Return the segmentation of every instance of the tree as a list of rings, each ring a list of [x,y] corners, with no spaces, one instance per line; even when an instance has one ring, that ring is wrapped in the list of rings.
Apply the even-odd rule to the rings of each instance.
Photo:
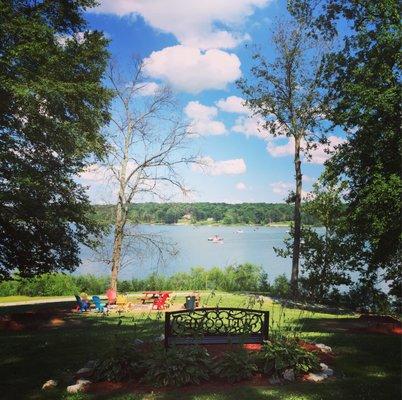
[[[310,301],[323,302],[328,301],[332,290],[336,289],[341,285],[346,285],[350,283],[348,262],[350,257],[350,250],[347,242],[340,240],[339,231],[339,220],[344,218],[344,211],[345,207],[341,200],[342,187],[338,185],[327,187],[319,181],[313,186],[313,190],[309,195],[303,207],[303,212],[314,217],[319,223],[319,229],[303,226],[301,233],[302,240],[301,249],[301,267],[302,275],[300,279],[301,290],[304,298]],[[291,255],[293,230],[291,230],[290,237],[285,243],[285,249],[274,249],[281,256],[286,257]],[[322,234],[321,229],[325,230]]]
[[[372,290],[379,279],[389,283],[390,293],[400,297],[402,279],[400,259],[401,222],[401,205],[402,185],[401,181],[400,88],[400,50],[402,39],[400,21],[399,3],[395,0],[380,0],[373,2],[360,2],[349,0],[327,0],[320,3],[321,8],[317,8],[315,2],[304,0],[290,1],[290,10],[299,20],[312,15],[311,32],[317,35],[338,36],[342,44],[341,50],[330,55],[327,60],[325,70],[325,80],[332,111],[327,115],[335,126],[341,126],[347,133],[347,140],[327,165],[325,176],[328,183],[338,180],[345,186],[344,200],[346,204],[344,234],[348,241],[353,247],[352,257],[362,281],[367,283],[367,290]],[[341,18],[349,25],[346,33],[340,30],[337,21]]]
[[[108,120],[109,91],[101,84],[108,57],[107,41],[101,33],[87,30],[82,15],[86,8],[95,4],[92,0],[36,1],[8,1],[0,0],[0,247],[0,279],[8,279],[16,270],[22,278],[57,270],[72,271],[79,265],[79,243],[91,244],[90,238],[99,230],[90,217],[91,208],[83,188],[73,179],[93,157],[102,154],[104,139],[99,132],[100,127]]]
[[[320,86],[322,71],[323,47],[321,42],[308,35],[305,24],[291,21],[278,25],[273,35],[272,40],[276,53],[275,59],[270,63],[261,52],[256,52],[253,57],[257,64],[251,69],[252,81],[242,80],[238,82],[246,98],[246,105],[252,109],[256,115],[263,119],[262,126],[270,135],[283,135],[291,138],[294,142],[295,191],[292,197],[294,204],[294,239],[293,243],[291,283],[293,296],[297,297],[298,285],[300,249],[302,184],[301,157],[303,150],[308,154],[309,149],[315,146],[313,141],[317,138],[314,133],[323,118],[324,101]]]
[[[187,190],[178,169],[182,165],[196,162],[198,157],[186,154],[186,144],[189,137],[189,128],[178,113],[173,92],[167,87],[161,86],[155,90],[143,77],[143,62],[136,59],[128,79],[111,63],[108,77],[115,94],[115,109],[111,117],[110,144],[106,165],[111,173],[111,180],[116,184],[118,192],[115,213],[113,253],[111,257],[111,287],[116,290],[118,273],[121,268],[123,247],[133,243],[138,243],[134,253],[141,251],[141,246],[150,246],[162,256],[164,250],[174,252],[172,246],[161,237],[135,231],[133,226],[127,224],[130,203],[144,196],[156,196],[164,200],[169,198],[168,190],[174,187],[185,194]],[[177,219],[175,210],[169,210],[165,217],[171,222]]]

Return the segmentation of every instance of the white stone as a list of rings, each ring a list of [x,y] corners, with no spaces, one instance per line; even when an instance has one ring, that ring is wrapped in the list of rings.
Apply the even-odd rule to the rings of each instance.
[[[324,373],[309,373],[306,377],[306,378],[308,381],[319,382],[323,381],[328,376]]]
[[[79,393],[80,392],[84,391],[85,387],[89,385],[91,382],[92,381],[82,379],[78,379],[75,385],[71,385],[67,387],[67,392],[71,394]]]
[[[316,344],[316,348],[317,346],[322,352],[327,353],[328,353],[332,352],[332,348],[323,344]]]
[[[329,366],[324,363],[320,363],[321,370],[323,371],[328,370]]]
[[[140,339],[135,339],[133,344],[136,346],[141,345],[145,342],[144,341]]]
[[[53,388],[57,386],[57,381],[53,380],[49,380],[45,382],[42,387],[42,390],[48,390]]]
[[[286,369],[283,374],[283,378],[288,381],[293,382],[295,379],[295,374],[293,369]]]
[[[329,368],[323,372],[327,377],[332,376],[334,373],[335,372],[331,369]]]

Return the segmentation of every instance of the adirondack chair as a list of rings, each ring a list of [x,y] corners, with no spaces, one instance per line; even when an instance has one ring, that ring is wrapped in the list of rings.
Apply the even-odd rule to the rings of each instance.
[[[80,296],[76,295],[75,296],[77,303],[77,311],[83,312],[84,311],[88,311],[89,309],[89,304],[81,299]]]
[[[115,302],[116,305],[121,306],[126,306],[128,304],[127,299],[128,298],[124,295],[119,294],[121,295],[117,295]]]
[[[169,298],[169,293],[163,293],[159,298],[154,300],[152,307],[153,310],[156,306],[157,311],[158,310],[164,309],[165,307],[166,300]]]
[[[108,305],[111,305],[116,304],[116,298],[117,294],[115,290],[111,289],[109,289],[106,291],[106,295],[108,299]]]
[[[92,296],[92,300],[95,306],[95,309],[100,312],[104,312],[105,310],[105,304],[102,303],[100,297],[98,296]]]

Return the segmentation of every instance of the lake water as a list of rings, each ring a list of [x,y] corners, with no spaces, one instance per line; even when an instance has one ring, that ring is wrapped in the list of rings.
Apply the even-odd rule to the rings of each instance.
[[[181,226],[173,225],[142,225],[137,228],[144,232],[158,234],[175,243],[178,251],[177,255],[169,258],[163,263],[158,263],[157,255],[148,253],[143,257],[136,257],[136,251],[131,252],[132,260],[120,273],[120,279],[142,278],[155,271],[164,275],[170,275],[176,272],[182,272],[189,271],[191,267],[202,266],[208,269],[215,266],[224,267],[229,265],[250,262],[261,266],[268,274],[271,281],[277,276],[284,273],[290,278],[291,264],[291,259],[284,259],[275,255],[273,247],[283,247],[283,240],[289,228],[285,227],[244,227],[222,226],[217,227],[207,226],[194,227],[185,225]],[[109,274],[109,269],[105,262],[100,261],[99,257],[94,252],[87,248],[82,248],[81,252],[82,266],[74,273],[79,274],[91,273],[97,275],[104,275]],[[212,243],[206,239],[216,234],[224,239],[223,244]],[[110,235],[106,240],[109,248],[113,240]],[[237,233],[240,229],[244,233]]]

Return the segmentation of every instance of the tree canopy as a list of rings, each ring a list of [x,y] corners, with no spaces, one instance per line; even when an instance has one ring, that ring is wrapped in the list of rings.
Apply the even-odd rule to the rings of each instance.
[[[0,0],[0,255],[0,279],[7,278],[17,269],[22,277],[57,270],[71,271],[79,265],[78,248],[79,242],[89,243],[89,237],[98,230],[89,216],[90,206],[83,188],[77,184],[74,178],[92,157],[102,153],[104,141],[99,129],[108,119],[108,105],[111,95],[101,82],[108,58],[107,41],[101,33],[87,31],[82,15],[84,8],[95,5],[93,0],[33,1],[14,1]]]

